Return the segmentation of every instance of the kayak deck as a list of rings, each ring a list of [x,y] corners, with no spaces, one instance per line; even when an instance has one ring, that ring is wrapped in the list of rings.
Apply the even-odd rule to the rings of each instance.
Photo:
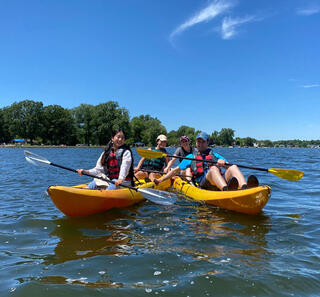
[[[225,209],[247,214],[258,214],[263,208],[267,203],[271,195],[271,188],[266,185],[244,190],[232,191],[212,191],[198,188],[194,186],[187,183],[179,178],[176,178],[173,184],[173,188],[177,191],[184,194],[189,197],[196,201],[205,203],[211,205],[217,206]]]
[[[145,200],[141,193],[132,189],[124,188],[113,190],[93,190],[86,188],[87,184],[70,187],[64,186],[50,186],[47,191],[51,199],[57,208],[63,213],[68,216],[73,217],[85,216],[105,211],[114,208],[123,208]],[[160,190],[165,190],[171,186],[171,181],[167,181],[155,186],[154,182],[143,183],[136,188],[152,188]]]

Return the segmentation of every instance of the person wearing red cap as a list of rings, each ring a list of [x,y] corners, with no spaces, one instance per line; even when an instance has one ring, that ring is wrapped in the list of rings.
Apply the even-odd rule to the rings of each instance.
[[[195,159],[191,160],[184,159],[179,165],[164,176],[153,181],[157,184],[178,174],[182,170],[188,170],[193,176],[192,180],[198,187],[210,190],[219,189],[224,191],[229,190],[236,190],[239,188],[244,189],[251,187],[258,186],[258,179],[254,176],[249,176],[247,184],[245,179],[238,167],[235,165],[228,166],[228,163],[226,159],[217,153],[213,152],[208,146],[209,135],[204,132],[199,132],[196,138],[196,147],[192,153],[185,157]],[[221,170],[223,166],[226,170],[223,175]]]
[[[178,157],[185,157],[190,154],[192,154],[193,150],[192,146],[190,144],[190,140],[188,136],[181,136],[180,139],[180,145],[176,150],[174,153],[174,157],[169,161],[167,166],[164,170],[165,173],[169,172],[172,166],[176,161],[179,158],[179,163],[180,162],[184,159],[182,159]],[[184,173],[183,171],[182,173]]]
[[[162,175],[156,172],[161,172],[167,165],[169,161],[169,157],[160,157],[162,158],[147,159],[143,158],[142,157],[137,166],[134,170],[135,174],[135,177],[139,179],[148,178],[152,181],[157,177],[161,177],[159,176]],[[162,134],[157,137],[156,141],[157,145],[153,150],[165,153],[167,153],[166,149],[165,149],[167,142],[167,137]],[[150,150],[153,148],[149,148]]]

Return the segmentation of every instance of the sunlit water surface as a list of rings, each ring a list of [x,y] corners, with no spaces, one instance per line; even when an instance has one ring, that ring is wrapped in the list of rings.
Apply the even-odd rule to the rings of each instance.
[[[231,162],[255,167],[300,169],[306,172],[304,178],[297,182],[286,181],[268,173],[255,172],[261,183],[271,185],[273,193],[262,214],[256,216],[244,215],[187,201],[182,197],[172,206],[163,206],[145,202],[126,209],[116,209],[88,217],[68,218],[57,210],[46,193],[47,186],[55,184],[72,185],[87,182],[88,178],[50,166],[40,167],[32,166],[24,160],[23,149],[0,148],[1,181],[0,186],[0,296],[30,296],[34,297],[65,296],[221,296],[320,296],[320,149],[237,149],[217,148],[216,150]],[[47,158],[51,161],[72,168],[93,168],[102,149],[71,148],[29,149]],[[246,176],[254,171],[244,170]]]

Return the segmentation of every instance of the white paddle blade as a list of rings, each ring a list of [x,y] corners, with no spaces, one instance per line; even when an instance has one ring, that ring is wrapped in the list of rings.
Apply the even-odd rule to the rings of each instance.
[[[156,204],[165,205],[173,205],[176,201],[177,198],[176,194],[158,190],[146,188],[147,189],[142,188],[137,190],[148,200]]]
[[[45,158],[41,156],[35,154],[25,150],[24,153],[26,160],[30,163],[34,165],[41,165],[41,163],[45,164],[50,165],[51,162]]]
[[[26,161],[33,165],[38,166],[39,166],[39,163],[37,163],[31,159],[29,157],[25,156]]]

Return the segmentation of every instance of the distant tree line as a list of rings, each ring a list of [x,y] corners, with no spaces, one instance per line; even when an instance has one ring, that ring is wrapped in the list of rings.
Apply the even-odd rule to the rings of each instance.
[[[179,129],[168,132],[159,119],[146,115],[141,115],[130,119],[128,110],[119,106],[117,102],[110,101],[96,105],[83,104],[72,109],[67,109],[57,105],[52,105],[44,106],[43,103],[31,100],[23,100],[25,101],[15,102],[10,106],[0,109],[0,143],[9,143],[16,138],[24,138],[31,144],[60,145],[60,144],[71,145],[81,144],[90,145],[105,145],[111,136],[111,131],[120,127],[124,130],[127,138],[127,143],[131,145],[140,142],[148,146],[155,145],[155,139],[160,134],[166,134],[168,138],[168,146],[174,146],[179,145],[179,138],[183,135],[187,135],[194,145],[198,131],[191,127],[182,125]],[[210,136],[210,143],[219,146],[246,146],[250,147],[256,145],[269,147],[278,146],[296,146],[305,147],[309,145],[320,145],[320,140],[305,141],[297,140],[290,140],[273,142],[269,140],[257,140],[251,137],[241,138],[234,138],[234,134],[235,130],[228,128],[224,128],[219,131],[213,131]]]

